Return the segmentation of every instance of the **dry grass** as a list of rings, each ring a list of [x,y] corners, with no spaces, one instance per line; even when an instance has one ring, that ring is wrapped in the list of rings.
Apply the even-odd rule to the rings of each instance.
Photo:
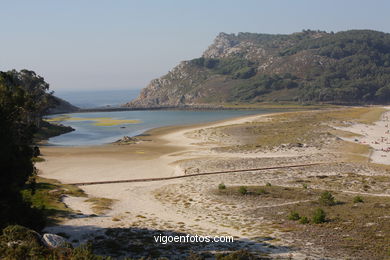
[[[304,189],[278,186],[247,186],[248,191],[247,195],[240,195],[238,186],[233,186],[223,190],[214,189],[214,193],[233,199],[239,198],[243,209],[245,204],[251,205],[252,210],[244,210],[247,218],[264,218],[278,224],[272,227],[282,232],[288,232],[295,238],[296,246],[304,245],[309,242],[323,247],[330,255],[341,254],[337,257],[343,256],[358,257],[358,259],[387,259],[390,248],[390,197],[370,196],[365,194],[359,195],[364,202],[355,203],[354,198],[358,195],[339,192],[332,192],[336,200],[336,204],[332,206],[321,205],[318,200],[323,190],[312,189],[308,190]],[[277,207],[268,208],[265,210],[261,207],[265,200],[278,202],[280,198],[286,201],[293,200],[302,202],[290,205],[282,204]],[[312,219],[315,210],[321,207],[326,213],[326,222],[322,224],[313,224]],[[309,220],[309,224],[301,224],[297,221],[292,221],[287,218],[292,211],[297,212],[300,217],[306,216]],[[377,176],[378,182],[382,179],[388,180],[389,176]],[[258,189],[265,189],[267,193],[257,194]]]
[[[364,203],[354,203],[353,199],[356,195],[336,194],[334,195],[339,202],[336,206],[321,206],[325,211],[327,215],[327,222],[318,226],[314,224],[305,225],[305,231],[303,232],[302,228],[297,228],[298,237],[317,243],[322,243],[326,250],[341,250],[352,258],[357,256],[360,259],[387,259],[390,248],[390,218],[389,214],[390,204],[390,198],[386,197],[378,197],[361,195]],[[306,216],[310,219],[314,210],[320,206],[314,202],[285,207],[286,212],[293,210],[298,212],[302,216]],[[317,239],[322,236],[327,237],[326,242]]]
[[[371,124],[379,120],[382,114],[382,113],[386,111],[387,110],[382,107],[357,107],[353,108],[349,108],[341,110],[338,110],[332,111],[328,113],[328,117],[339,121],[353,121],[357,123]]]
[[[368,145],[356,143],[345,141],[338,145],[338,151],[342,153],[345,161],[356,162],[368,162],[369,158],[368,157],[371,150],[370,146]]]
[[[277,148],[283,144],[292,145],[300,143],[315,147],[320,148],[334,140],[339,136],[346,137],[353,137],[358,135],[346,131],[336,130],[331,126],[342,125],[353,122],[362,123],[372,123],[380,119],[381,114],[386,110],[380,107],[359,107],[357,108],[343,108],[314,111],[303,111],[278,114],[269,116],[270,120],[259,122],[255,122],[235,125],[231,126],[215,128],[214,132],[222,138],[226,136],[237,140],[238,144],[225,147],[222,149],[231,150],[246,150],[261,149],[265,150]],[[369,152],[369,147],[352,144],[346,144],[347,149],[342,150],[350,154],[350,159],[354,161],[361,161],[363,157],[367,156]]]
[[[244,196],[240,191],[240,186],[229,186],[222,190],[216,188],[214,191],[215,194],[225,196],[232,196],[242,198],[253,199],[257,199],[261,197],[263,199],[282,199],[288,201],[296,201],[314,199],[319,195],[320,191],[292,187],[272,186],[265,186],[246,186],[247,192]]]
[[[114,202],[114,200],[106,198],[90,198],[84,201],[87,202],[94,204],[92,206],[92,210],[97,214],[103,214],[107,211],[111,209],[111,207]]]

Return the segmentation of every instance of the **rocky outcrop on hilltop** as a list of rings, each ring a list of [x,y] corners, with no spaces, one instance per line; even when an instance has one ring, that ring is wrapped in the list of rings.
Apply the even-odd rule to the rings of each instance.
[[[152,80],[148,86],[143,89],[139,97],[124,105],[130,107],[157,107],[204,106],[212,104],[267,102],[282,101],[310,102],[353,103],[365,103],[390,102],[390,55],[390,35],[376,31],[358,30],[335,33],[308,30],[288,35],[278,35],[247,33],[230,34],[220,33],[200,58],[182,62],[167,74],[157,79]]]
[[[199,86],[206,80],[210,78],[209,73],[205,70],[200,68],[196,68],[190,65],[188,61],[184,61],[167,73],[168,74],[160,78],[152,80],[148,86],[141,91],[140,96],[131,104],[138,106],[150,107],[153,106],[178,106],[186,104],[195,104],[197,99],[200,98],[200,94],[196,87]]]

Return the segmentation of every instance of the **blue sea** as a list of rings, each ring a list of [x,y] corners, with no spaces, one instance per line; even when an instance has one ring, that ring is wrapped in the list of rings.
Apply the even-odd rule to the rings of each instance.
[[[78,107],[83,108],[93,108],[110,106],[113,107],[117,107],[130,101],[138,96],[141,90],[139,89],[134,90],[131,89],[127,90],[111,90],[89,91],[55,91],[54,95],[59,97],[65,100]]]
[[[218,110],[196,111],[170,110],[159,110],[155,111],[126,111],[104,112],[75,113],[49,116],[48,118],[68,117],[69,118],[58,122],[64,125],[73,127],[75,131],[51,138],[48,141],[49,145],[72,146],[99,145],[113,142],[125,136],[136,136],[150,129],[167,126],[202,123],[215,121],[242,116],[256,114],[261,114],[274,112],[274,110]],[[109,106],[115,107],[125,103],[137,97],[140,91],[138,90],[116,90],[112,91],[61,91],[54,93],[59,97],[64,99],[76,106],[83,108],[92,108]],[[97,121],[93,120],[95,118],[104,118],[122,120],[137,120],[136,122],[119,124],[108,126],[96,125]]]

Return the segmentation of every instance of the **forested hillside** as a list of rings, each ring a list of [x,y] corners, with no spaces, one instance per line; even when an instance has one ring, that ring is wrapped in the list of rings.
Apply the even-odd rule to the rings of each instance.
[[[302,32],[289,35],[277,35],[246,33],[230,34],[221,33],[204,53],[202,57],[183,62],[173,69],[166,75],[158,79],[153,80],[142,92],[138,98],[126,105],[128,106],[172,106],[206,104],[247,103],[288,101],[292,102],[307,103],[319,102],[345,104],[378,104],[390,102],[390,34],[368,30],[353,30],[335,33],[307,30]]]

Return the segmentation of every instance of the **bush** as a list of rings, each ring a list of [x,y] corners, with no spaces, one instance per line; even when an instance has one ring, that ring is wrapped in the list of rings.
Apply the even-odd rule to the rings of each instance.
[[[300,218],[300,221],[299,219],[300,224],[308,224],[309,223],[309,219],[305,216],[304,216]]]
[[[303,183],[302,186],[305,190],[306,189],[308,188],[308,185],[305,183]]]
[[[328,191],[326,191],[322,193],[319,199],[319,203],[322,205],[327,206],[332,206],[336,204],[334,196]]]
[[[51,248],[43,246],[40,239],[40,235],[36,232],[30,229],[17,225],[12,225],[3,229],[3,233],[0,237],[0,258],[6,260],[17,259],[15,260],[30,259],[52,259],[75,260],[83,259],[94,260],[108,260],[112,258],[94,255],[92,249],[92,245],[81,245],[80,247],[72,249],[70,244],[68,244],[64,247],[60,248]]]
[[[267,188],[268,187],[271,187],[272,186],[271,183],[267,182],[269,183],[266,183]]]
[[[244,186],[240,186],[239,189],[239,193],[243,195],[246,195],[248,192],[246,187]]]
[[[218,186],[219,191],[220,190],[222,190],[226,189],[226,185],[224,183],[220,183]]]
[[[263,188],[259,188],[256,193],[259,195],[264,194],[268,194],[268,192]]]
[[[356,203],[363,203],[364,202],[362,197],[358,196],[357,196],[353,198],[353,202]]]
[[[293,220],[296,221],[300,219],[300,215],[296,212],[295,211],[291,211],[288,217],[289,220]]]
[[[239,70],[234,73],[234,78],[245,79],[247,79],[255,75],[256,74],[256,70],[252,67],[245,67]]]
[[[326,221],[326,214],[324,210],[320,208],[318,208],[314,213],[312,220],[314,221],[312,222],[316,224],[323,223]]]
[[[240,250],[227,254],[217,254],[216,257],[217,260],[252,260],[257,259],[253,254],[246,250]]]

